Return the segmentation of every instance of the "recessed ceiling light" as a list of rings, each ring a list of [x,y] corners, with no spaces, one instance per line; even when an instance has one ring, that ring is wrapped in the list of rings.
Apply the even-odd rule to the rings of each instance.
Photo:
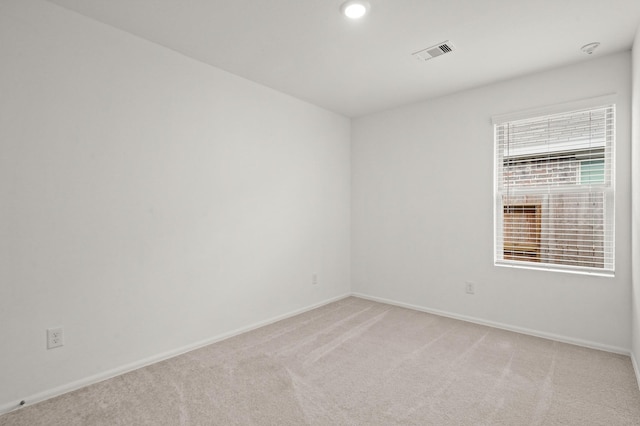
[[[350,0],[342,4],[341,10],[344,15],[351,19],[359,19],[363,17],[368,11],[370,7],[369,3],[366,1]]]

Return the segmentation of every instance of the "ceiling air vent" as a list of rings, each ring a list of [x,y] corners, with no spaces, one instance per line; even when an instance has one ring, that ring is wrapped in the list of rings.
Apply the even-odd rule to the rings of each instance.
[[[452,52],[455,48],[453,44],[449,41],[446,41],[433,46],[419,51],[412,54],[416,58],[421,60],[426,61],[441,55]]]

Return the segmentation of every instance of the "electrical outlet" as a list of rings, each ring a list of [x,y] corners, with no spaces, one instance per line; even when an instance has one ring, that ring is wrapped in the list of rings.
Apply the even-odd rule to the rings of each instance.
[[[465,285],[465,290],[467,294],[475,294],[475,284],[471,282],[466,282]]]
[[[312,285],[317,285],[318,283],[318,275],[319,274],[315,273],[313,274],[312,275],[312,279],[311,281]]]
[[[60,327],[55,328],[47,329],[47,349],[51,349],[65,345],[64,344],[63,333],[63,329],[64,328]]]

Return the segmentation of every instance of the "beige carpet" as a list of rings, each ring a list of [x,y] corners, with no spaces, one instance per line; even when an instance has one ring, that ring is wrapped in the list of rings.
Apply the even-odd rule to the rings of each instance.
[[[219,343],[20,410],[0,417],[0,425],[397,425],[640,425],[640,392],[628,357],[550,341],[372,302],[352,297]]]

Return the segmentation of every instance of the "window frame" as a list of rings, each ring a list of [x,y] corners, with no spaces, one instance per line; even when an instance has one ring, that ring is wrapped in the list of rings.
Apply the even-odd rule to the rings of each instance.
[[[492,121],[494,133],[494,147],[493,151],[494,159],[494,195],[494,242],[493,246],[494,256],[494,266],[584,274],[609,277],[615,277],[615,224],[616,160],[615,156],[616,138],[616,105],[618,100],[616,94],[612,94],[588,99],[511,113],[492,116]],[[606,142],[604,149],[609,151],[609,159],[611,171],[610,180],[601,191],[604,197],[603,203],[604,224],[610,219],[610,227],[605,229],[604,244],[611,243],[611,254],[610,258],[605,255],[605,263],[603,268],[546,263],[534,261],[522,261],[506,259],[504,254],[505,246],[498,247],[504,240],[504,205],[499,185],[499,174],[504,164],[498,164],[498,146],[499,142],[498,133],[498,127],[508,122],[539,118],[556,114],[566,114],[582,110],[602,108],[602,107],[613,106],[614,116],[612,127],[612,138]],[[577,179],[582,182],[581,164],[579,164]],[[604,162],[608,159],[605,153]]]

